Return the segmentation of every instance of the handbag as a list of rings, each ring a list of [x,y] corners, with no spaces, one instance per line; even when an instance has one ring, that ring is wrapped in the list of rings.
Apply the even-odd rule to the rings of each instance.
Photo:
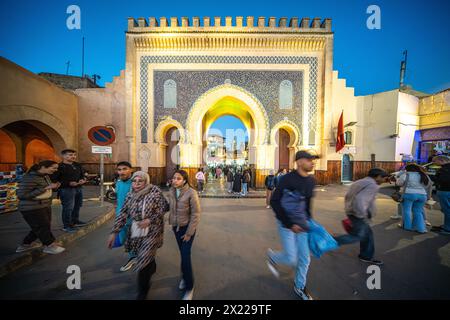
[[[39,195],[34,197],[33,200],[47,200],[51,198],[52,198],[52,190],[50,189],[46,189],[45,192]],[[50,184],[47,177],[45,177],[47,184]]]
[[[403,193],[405,193],[401,191],[401,188],[400,190],[396,190],[392,195],[391,193],[391,197],[395,202],[399,202],[399,203],[403,201]],[[408,183],[409,177],[408,173],[406,173],[406,177],[405,182],[403,187],[406,189]]]
[[[135,238],[144,237],[148,235],[149,231],[149,227],[144,228],[140,228],[139,225],[139,223],[140,221],[133,220],[132,222],[131,229],[131,238]],[[144,202],[142,210],[142,219],[144,219],[146,203],[146,199],[144,199]]]

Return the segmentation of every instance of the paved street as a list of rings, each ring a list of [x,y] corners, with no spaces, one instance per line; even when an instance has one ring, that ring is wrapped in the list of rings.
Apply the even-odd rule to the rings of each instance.
[[[389,216],[396,211],[396,204],[382,193],[377,201],[379,211],[373,226],[376,242],[376,257],[382,259],[385,263],[381,270],[381,290],[368,290],[366,286],[366,266],[357,259],[358,245],[343,247],[318,259],[313,258],[308,278],[308,287],[315,299],[450,299],[450,237],[431,233],[421,235],[397,229],[397,221],[389,220]],[[196,282],[195,299],[297,299],[293,291],[293,273],[284,268],[281,280],[274,279],[265,264],[265,252],[268,247],[280,248],[273,212],[264,208],[264,199],[213,199],[205,198],[200,200],[204,211],[193,249],[193,265]],[[46,256],[35,263],[0,279],[0,299],[135,299],[135,276],[134,272],[121,273],[117,270],[127,260],[122,248],[110,250],[106,249],[106,240],[112,225],[110,221],[101,227],[67,246],[67,251],[57,256]],[[177,288],[179,276],[179,256],[171,229],[166,225],[165,243],[158,253],[157,268],[148,299],[179,299],[181,296]],[[343,233],[340,221],[343,217],[343,199],[347,186],[328,186],[317,189],[317,198],[314,203],[315,218],[325,226],[330,233]],[[81,290],[67,290],[66,285],[66,268],[70,265],[79,265],[82,273]],[[428,211],[428,219],[434,224],[441,224],[442,214],[436,210]]]

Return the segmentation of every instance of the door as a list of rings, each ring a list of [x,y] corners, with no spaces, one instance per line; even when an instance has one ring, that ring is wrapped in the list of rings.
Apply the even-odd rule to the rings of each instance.
[[[342,176],[341,181],[352,181],[353,179],[353,163],[349,154],[345,154],[343,155],[342,164]]]

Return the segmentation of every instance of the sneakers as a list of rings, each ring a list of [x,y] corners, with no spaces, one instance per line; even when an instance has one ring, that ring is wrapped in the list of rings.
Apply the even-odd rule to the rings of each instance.
[[[267,251],[267,258],[266,262],[267,266],[273,275],[278,279],[280,276],[280,272],[278,271],[276,263],[273,261],[271,257],[274,253],[274,251],[273,250],[269,248]]]
[[[74,223],[73,222],[73,227],[79,227],[86,226],[88,223],[82,221],[78,221]]]
[[[184,279],[181,279],[180,283],[179,284],[179,290],[185,290],[186,286]]]
[[[123,265],[120,269],[121,272],[125,272],[131,269],[136,263],[136,258],[130,258],[125,265]]]
[[[265,207],[268,209],[270,209],[271,208],[269,204],[268,206]]]
[[[402,218],[402,216],[400,215],[393,215],[389,217],[391,218],[389,219],[398,220]]]
[[[302,289],[298,288],[295,285],[294,288],[294,292],[299,296],[301,300],[313,300],[313,299],[307,290],[306,287]]]
[[[76,231],[74,228],[70,227],[64,227],[62,230],[67,233],[75,233]]]
[[[36,241],[29,244],[22,244],[17,247],[16,252],[17,253],[19,253],[35,249],[39,248],[43,245],[39,242],[36,242]]]
[[[55,245],[53,246],[45,246],[43,252],[49,254],[57,254],[61,253],[65,251],[65,248]]]
[[[183,300],[192,300],[193,298],[194,289],[191,290],[187,291],[186,291],[182,299]]]
[[[366,263],[377,265],[383,265],[384,263],[382,261],[378,260],[371,258],[373,259],[370,259],[359,257],[359,260]]]

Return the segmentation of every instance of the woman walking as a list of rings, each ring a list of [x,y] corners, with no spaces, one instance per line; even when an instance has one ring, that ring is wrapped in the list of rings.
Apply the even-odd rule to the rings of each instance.
[[[116,236],[125,225],[129,217],[132,222],[125,243],[125,250],[128,252],[135,252],[137,255],[137,261],[134,266],[134,270],[138,271],[138,291],[137,300],[145,300],[151,285],[150,281],[152,276],[156,270],[155,256],[157,251],[163,244],[164,221],[164,213],[169,209],[168,204],[160,189],[150,183],[150,178],[148,174],[142,171],[136,171],[132,177],[132,189],[127,196],[119,215],[115,219],[113,230],[108,240],[108,247],[112,249]]]
[[[170,208],[169,222],[172,226],[179,249],[181,257],[181,280],[179,286],[179,290],[185,290],[183,300],[192,300],[194,291],[194,281],[191,260],[191,249],[195,237],[198,224],[200,220],[201,211],[199,199],[197,192],[190,187],[187,171],[181,170],[177,170],[173,177],[173,183],[168,196]]]
[[[24,175],[19,185],[17,192],[19,200],[19,210],[27,223],[32,229],[15,252],[22,252],[34,249],[44,245],[44,252],[50,254],[58,254],[66,250],[55,242],[55,238],[51,231],[51,222],[52,214],[51,210],[52,198],[52,190],[58,188],[60,184],[51,182],[49,176],[56,172],[58,168],[58,163],[50,160],[44,160],[32,166],[26,175]],[[40,244],[34,241],[38,239],[42,242]]]
[[[196,177],[198,189],[198,192],[201,193],[203,192],[205,181],[205,176],[202,168],[199,168],[199,169],[195,177]]]
[[[425,233],[427,232],[425,220],[426,222],[424,207],[426,202],[431,196],[431,190],[432,184],[429,178],[417,164],[410,164],[406,166],[405,171],[399,177],[396,184],[404,188],[402,206],[403,224],[398,225],[409,231],[416,231],[420,233]]]

